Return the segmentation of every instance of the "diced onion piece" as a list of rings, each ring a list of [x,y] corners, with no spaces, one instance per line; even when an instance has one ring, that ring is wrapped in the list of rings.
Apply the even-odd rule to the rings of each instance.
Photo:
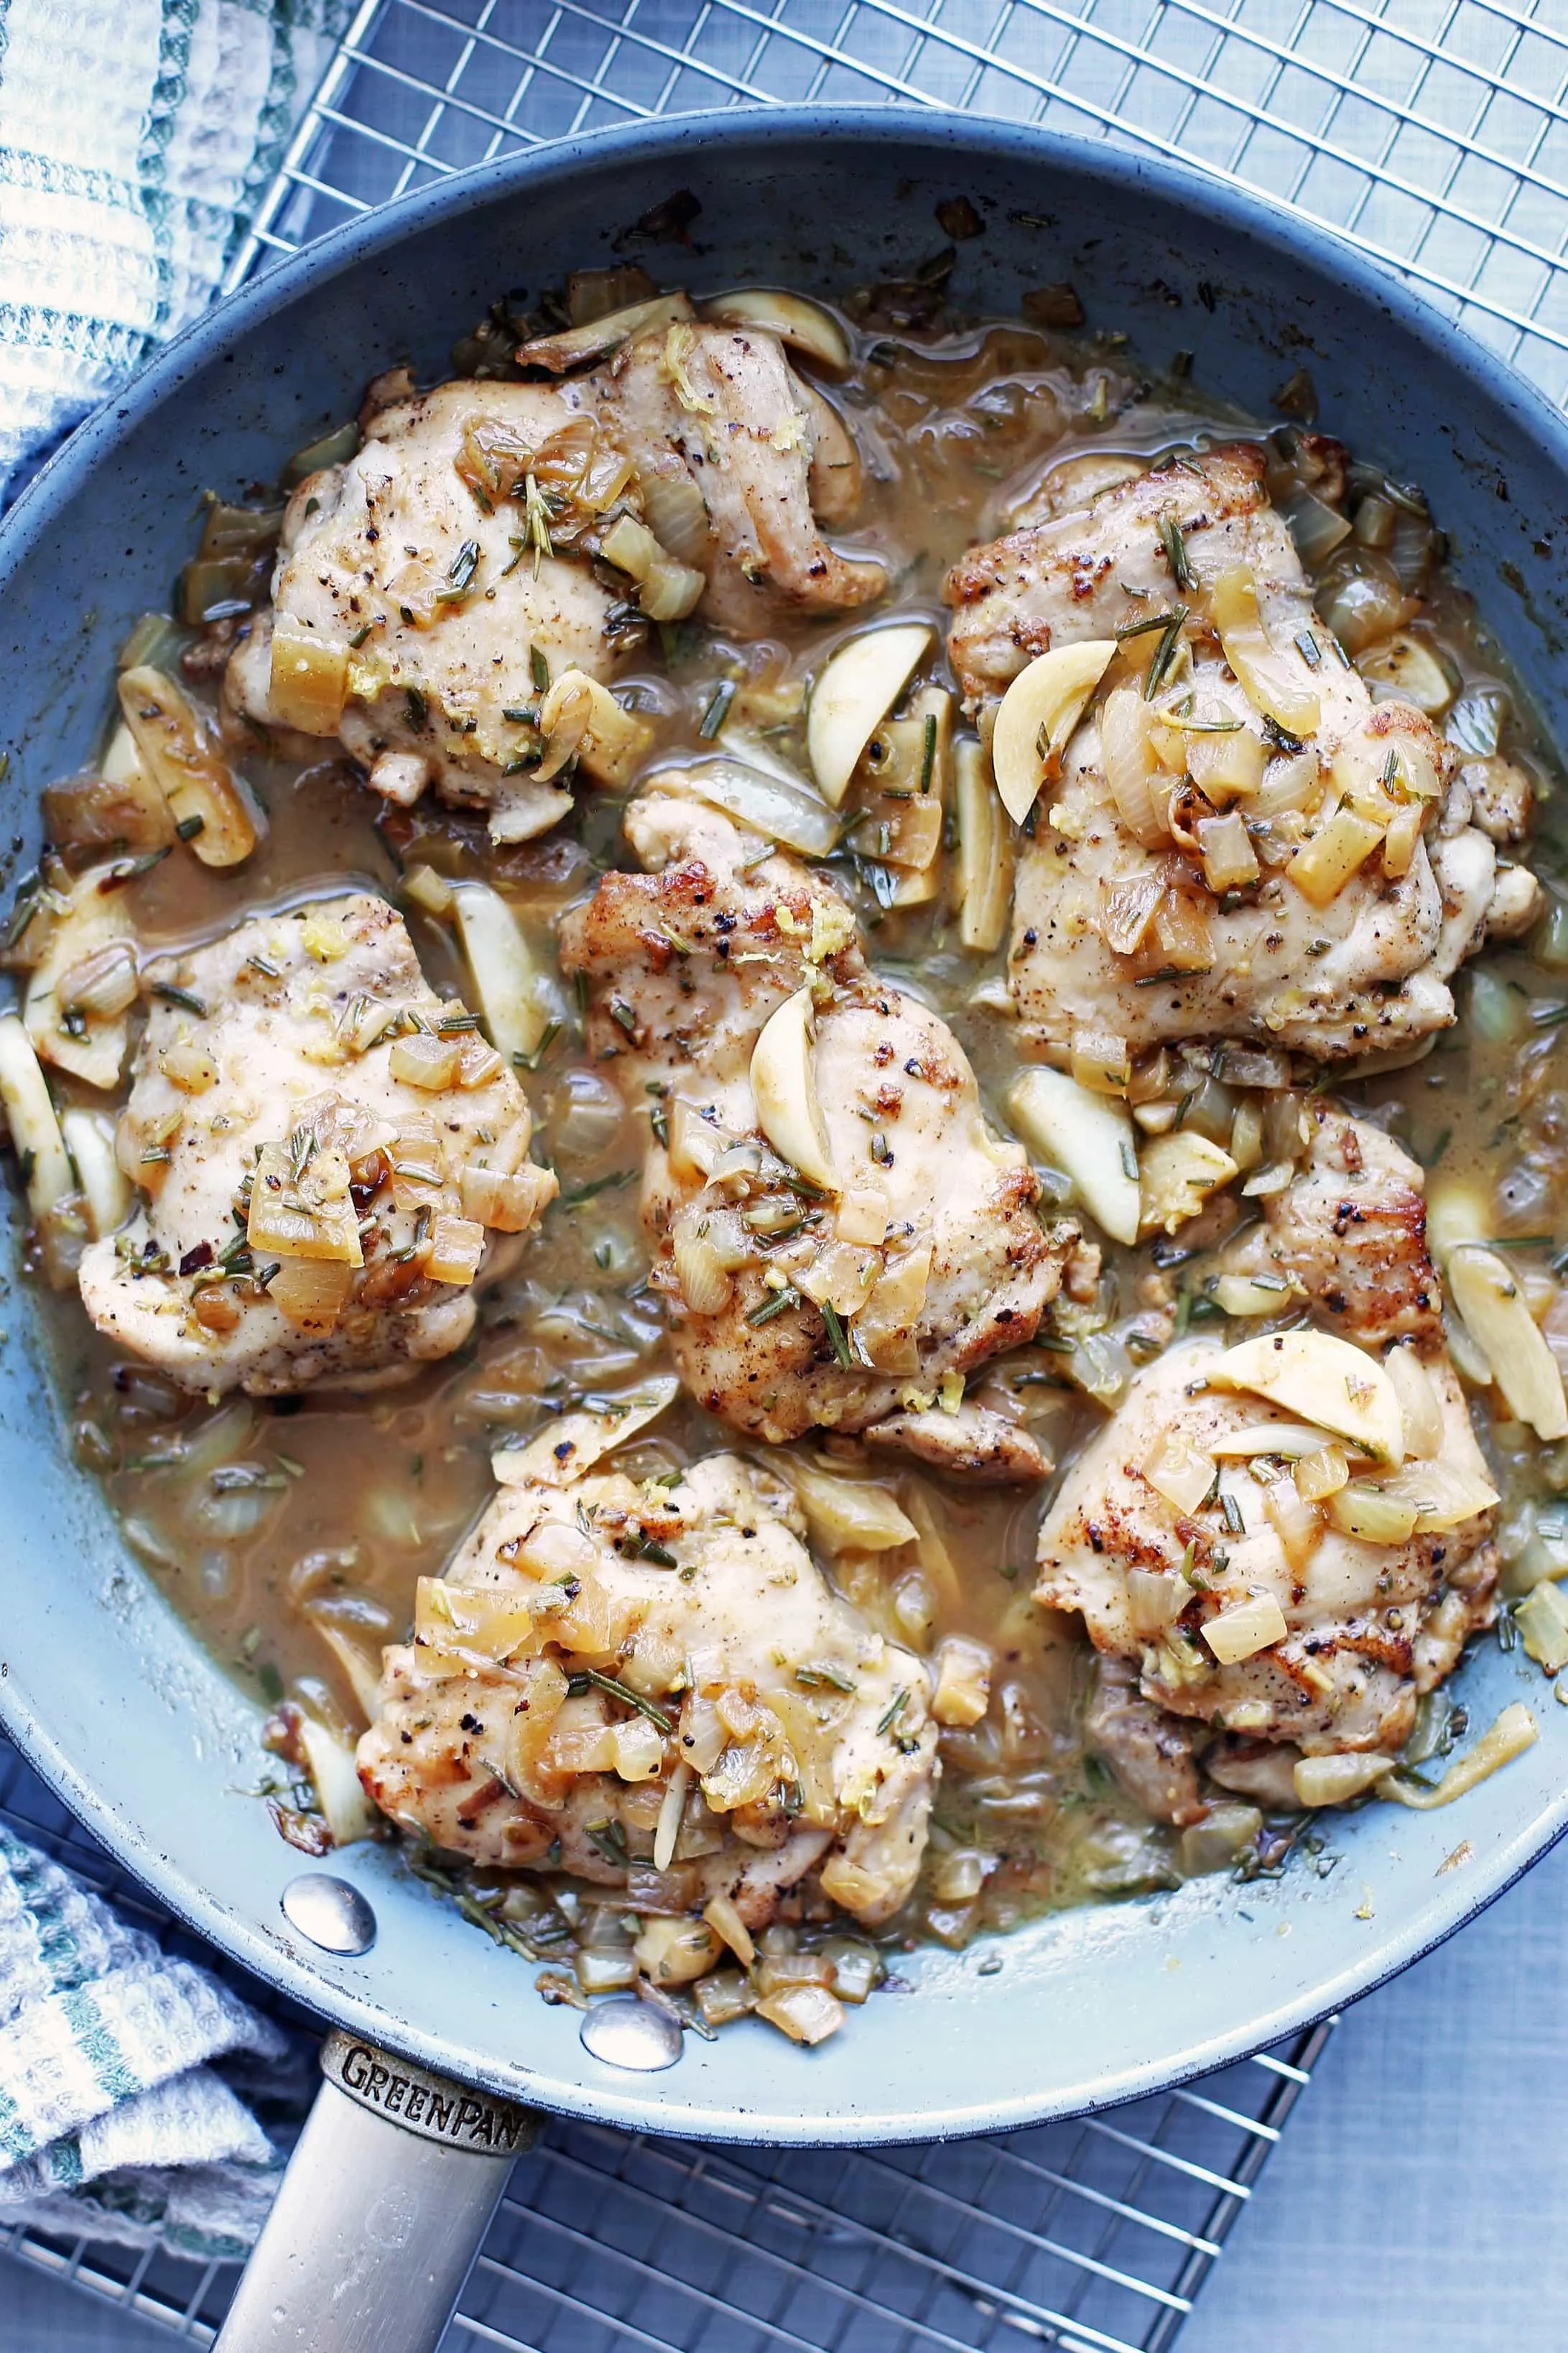
[[[129,939],[119,939],[88,954],[59,975],[55,986],[57,999],[62,1007],[75,1007],[95,1019],[110,1018],[126,1010],[136,1000],[140,986],[136,953]]]
[[[1198,1451],[1181,1431],[1169,1428],[1162,1434],[1143,1469],[1144,1479],[1179,1514],[1190,1515],[1200,1508],[1215,1484],[1215,1468],[1213,1457]]]
[[[125,1013],[139,993],[138,965],[125,892],[100,886],[110,879],[110,869],[89,868],[71,883],[68,902],[58,919],[47,925],[37,917],[30,929],[44,935],[42,955],[28,977],[23,1017],[39,1057],[94,1087],[106,1091],[117,1085],[130,1036]]]
[[[1159,1641],[1177,1621],[1194,1590],[1182,1574],[1132,1569],[1126,1576],[1129,1622],[1133,1632],[1142,1641]]]
[[[648,723],[620,706],[607,687],[574,667],[562,672],[552,683],[540,706],[539,727],[547,745],[546,758],[533,773],[531,782],[546,784],[575,752],[585,772],[596,781],[618,788],[627,786],[654,740]]]
[[[1115,639],[1087,639],[1053,649],[1031,660],[1007,688],[996,714],[991,750],[999,798],[1016,824],[1025,821],[1045,781],[1058,773],[1063,750],[1117,649]]]
[[[639,1966],[653,1984],[663,1987],[687,1984],[712,1967],[719,1957],[721,1947],[716,1933],[705,1920],[686,1916],[648,1918],[633,1948]]]
[[[510,1174],[466,1162],[458,1173],[458,1191],[464,1217],[499,1232],[520,1233],[531,1229],[559,1188],[555,1174],[529,1166]]]
[[[865,1308],[855,1319],[854,1336],[858,1354],[875,1369],[890,1374],[913,1375],[920,1370],[918,1331],[927,1293],[933,1256],[932,1245],[928,1242],[889,1257]]]
[[[841,822],[804,780],[763,772],[744,760],[721,756],[681,765],[680,777],[698,796],[773,840],[813,858],[826,858],[837,845]]]
[[[672,1226],[673,1258],[682,1299],[690,1314],[706,1317],[718,1313],[730,1303],[732,1286],[715,1246],[705,1231],[708,1221],[700,1209],[689,1208],[679,1213]]]
[[[1370,818],[1356,815],[1347,807],[1340,807],[1294,855],[1287,870],[1289,881],[1314,906],[1324,907],[1335,898],[1384,839],[1384,828]]]
[[[1213,1295],[1226,1316],[1276,1316],[1284,1313],[1300,1294],[1299,1287],[1279,1277],[1255,1277],[1243,1274],[1225,1274],[1215,1282]]]
[[[349,1630],[324,1612],[314,1609],[308,1601],[300,1606],[313,1629],[331,1651],[352,1691],[366,1723],[374,1721],[380,1710],[380,1675],[379,1654],[374,1662]]]
[[[1303,1570],[1317,1543],[1321,1531],[1321,1517],[1315,1506],[1305,1498],[1292,1475],[1271,1481],[1264,1490],[1264,1510],[1279,1538],[1289,1568],[1298,1575]]]
[[[720,323],[770,332],[782,342],[807,354],[835,374],[843,374],[849,366],[851,354],[847,338],[837,322],[822,307],[795,293],[746,288],[704,301],[704,316]]]
[[[542,973],[536,965],[517,921],[507,902],[488,883],[464,882],[454,886],[458,927],[487,1030],[499,1050],[509,1060],[531,1056],[540,1044],[551,1018]]]
[[[1323,1432],[1303,1422],[1280,1421],[1250,1424],[1211,1440],[1211,1451],[1218,1460],[1247,1460],[1273,1455],[1288,1461],[1295,1460],[1324,1447]]]
[[[1352,1754],[1301,1757],[1292,1768],[1295,1791],[1299,1803],[1306,1808],[1319,1808],[1347,1802],[1378,1785],[1396,1769],[1397,1760],[1384,1754]]]
[[[1383,862],[1385,874],[1392,880],[1400,879],[1410,871],[1423,830],[1423,810],[1414,804],[1398,810],[1386,828],[1383,846]]]
[[[95,1240],[116,1231],[130,1213],[132,1199],[131,1184],[118,1164],[114,1145],[114,1123],[108,1114],[81,1108],[68,1108],[59,1117],[64,1142],[77,1173]]]
[[[1131,1079],[1131,1057],[1127,1039],[1112,1032],[1085,1029],[1074,1031],[1071,1040],[1070,1072],[1074,1082],[1089,1092],[1124,1097]]]
[[[889,1195],[885,1187],[875,1179],[863,1177],[850,1181],[837,1202],[835,1223],[839,1240],[847,1243],[880,1247],[887,1238],[889,1215]]]
[[[271,646],[268,701],[270,714],[281,724],[314,736],[329,737],[337,733],[348,693],[349,651],[346,643],[332,643],[280,612],[275,616]]]
[[[940,1725],[966,1728],[981,1721],[989,1708],[993,1669],[992,1651],[984,1644],[967,1636],[952,1635],[942,1641],[937,1653],[937,1679],[931,1701],[931,1714]]]
[[[438,917],[450,914],[454,902],[454,892],[450,882],[427,865],[420,864],[409,868],[404,878],[403,887],[405,894],[426,912]]]
[[[721,1894],[711,1897],[704,1906],[702,1916],[728,1947],[735,1954],[742,1968],[750,1968],[755,1957],[755,1946],[751,1934],[733,1902],[728,1895]]]
[[[269,1282],[267,1295],[291,1324],[309,1336],[324,1336],[334,1331],[353,1289],[354,1268],[345,1261],[295,1257],[282,1259]]]
[[[439,1092],[451,1089],[457,1083],[462,1042],[457,1038],[445,1038],[422,1032],[396,1039],[390,1050],[389,1072],[395,1079],[426,1092]]]
[[[753,1050],[750,1070],[751,1085],[759,1124],[773,1149],[807,1181],[830,1193],[840,1187],[816,1089],[812,1054],[813,1011],[810,987],[801,987],[768,1018]]]
[[[665,1376],[646,1382],[636,1390],[621,1394],[598,1409],[585,1409],[559,1417],[525,1445],[498,1450],[491,1457],[492,1475],[502,1487],[539,1484],[566,1488],[667,1409],[679,1392],[676,1377]]]
[[[258,838],[256,827],[230,765],[181,689],[162,671],[144,666],[124,672],[117,681],[121,706],[136,744],[139,757],[163,793],[176,827],[203,864],[223,869],[239,863],[253,852]]]
[[[444,1213],[436,1216],[431,1227],[424,1271],[433,1280],[462,1288],[471,1284],[477,1276],[485,1248],[485,1227],[481,1222]]]
[[[642,577],[637,601],[645,617],[657,623],[668,623],[689,616],[700,601],[708,584],[705,574],[679,561],[661,550]]]
[[[802,1293],[818,1305],[830,1305],[843,1317],[854,1317],[864,1308],[882,1271],[882,1259],[879,1250],[832,1240],[820,1247],[810,1262],[795,1272],[793,1280]]]
[[[1156,1137],[1146,1145],[1140,1164],[1140,1200],[1139,1230],[1145,1234],[1160,1229],[1170,1235],[1198,1214],[1209,1197],[1240,1173],[1229,1153],[1195,1131],[1184,1130]]]
[[[1483,1474],[1440,1461],[1408,1461],[1401,1471],[1380,1480],[1374,1492],[1415,1512],[1414,1531],[1417,1535],[1447,1533],[1496,1506],[1500,1497]]]
[[[0,1015],[0,1098],[9,1127],[12,1145],[25,1171],[28,1205],[35,1219],[41,1219],[76,1191],[76,1183],[63,1134],[34,1046],[21,1019],[14,1014]]]
[[[653,1860],[655,1871],[668,1872],[673,1860],[682,1823],[687,1796],[694,1776],[692,1767],[683,1759],[672,1767],[662,1799],[656,1827]]]
[[[797,2044],[816,2045],[843,2027],[846,2016],[838,2000],[825,1986],[811,1984],[790,1985],[758,2000],[754,2013],[780,2030]]]
[[[652,297],[560,333],[540,337],[520,346],[514,357],[524,367],[540,367],[557,376],[605,355],[626,341],[692,318],[691,305],[683,292]]]
[[[969,953],[990,955],[1000,946],[1010,913],[1016,855],[1011,829],[1005,822],[991,778],[986,751],[976,738],[963,738],[954,746],[955,810],[958,835],[957,885],[960,943]]]
[[[1432,718],[1441,715],[1454,701],[1457,689],[1432,650],[1413,635],[1401,631],[1358,655],[1355,667],[1379,701],[1393,699],[1413,705]]]
[[[1294,1483],[1303,1502],[1311,1504],[1323,1502],[1345,1487],[1349,1478],[1349,1468],[1344,1450],[1336,1443],[1328,1443],[1299,1458],[1293,1472]]]
[[[1211,818],[1200,818],[1194,826],[1209,890],[1218,893],[1255,883],[1259,878],[1260,869],[1242,817],[1234,810]]]
[[[1427,1461],[1438,1453],[1443,1435],[1443,1411],[1430,1376],[1412,1345],[1402,1344],[1389,1350],[1383,1363],[1399,1400],[1403,1419],[1405,1455]]]
[[[1289,1628],[1278,1599],[1265,1593],[1231,1605],[1205,1622],[1202,1630],[1204,1640],[1218,1662],[1225,1665],[1237,1664],[1285,1639]]]
[[[1130,1245],[1137,1240],[1140,1208],[1138,1166],[1131,1116],[1122,1102],[1089,1092],[1065,1074],[1043,1066],[1022,1074],[1008,1092],[1005,1107],[1008,1120],[1029,1151],[1068,1175],[1079,1199],[1113,1240]]]
[[[1247,566],[1233,566],[1219,574],[1210,592],[1210,615],[1218,632],[1227,662],[1255,708],[1299,738],[1314,733],[1320,723],[1321,706],[1317,693],[1296,679],[1288,661],[1270,644],[1260,616],[1255,579]]]
[[[846,1551],[884,1552],[916,1542],[919,1532],[890,1493],[879,1485],[814,1467],[796,1457],[778,1451],[770,1464],[786,1477],[805,1512],[812,1540],[831,1556]]]
[[[1468,1333],[1489,1364],[1493,1377],[1513,1413],[1542,1439],[1553,1441],[1568,1436],[1568,1409],[1561,1370],[1534,1319],[1512,1271],[1500,1255],[1477,1244],[1465,1242],[1448,1252],[1446,1272],[1451,1296]]]
[[[1418,1514],[1416,1504],[1374,1485],[1358,1480],[1328,1498],[1329,1517],[1342,1533],[1374,1544],[1395,1546],[1407,1542],[1414,1534]]]
[[[807,716],[807,747],[813,773],[826,798],[835,808],[841,805],[850,780],[873,733],[887,716],[931,644],[932,631],[927,623],[915,621],[875,629],[851,638],[836,650],[814,682]]]
[[[663,1761],[663,1736],[650,1720],[640,1715],[616,1725],[614,1732],[615,1772],[621,1780],[635,1784],[652,1779],[659,1773]]]
[[[363,1263],[357,1215],[348,1185],[348,1163],[338,1155],[342,1190],[331,1197],[306,1201],[286,1143],[265,1145],[256,1162],[247,1224],[247,1239],[255,1256],[338,1261],[354,1268]],[[322,1153],[312,1166],[333,1156]]]
[[[1404,1455],[1403,1421],[1398,1399],[1384,1367],[1352,1344],[1319,1331],[1298,1331],[1247,1340],[1216,1356],[1205,1368],[1210,1388],[1259,1395],[1309,1420],[1380,1462],[1397,1467]]]
[[[331,1731],[303,1713],[299,1719],[299,1736],[310,1778],[336,1848],[374,1836],[381,1819],[360,1782],[353,1750]]]
[[[1152,848],[1169,840],[1166,790],[1155,791],[1153,754],[1147,710],[1138,686],[1122,683],[1110,693],[1100,716],[1101,752],[1107,782],[1121,823],[1143,847]]]
[[[1231,732],[1188,734],[1185,746],[1187,773],[1207,799],[1218,808],[1233,798],[1252,798],[1262,787],[1266,754],[1262,737],[1245,725]]]
[[[1568,1666],[1568,1599],[1556,1584],[1546,1579],[1537,1585],[1513,1613],[1527,1654],[1552,1675]]]
[[[1451,1765],[1435,1788],[1427,1790],[1402,1776],[1390,1777],[1380,1793],[1416,1810],[1428,1810],[1450,1803],[1534,1744],[1540,1735],[1532,1715],[1523,1704],[1516,1702],[1507,1706],[1474,1746]]]

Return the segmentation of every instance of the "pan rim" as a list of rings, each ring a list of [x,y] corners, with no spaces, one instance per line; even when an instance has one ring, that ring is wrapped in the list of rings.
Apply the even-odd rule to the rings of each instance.
[[[1568,423],[1535,386],[1343,239],[1185,166],[1060,132],[895,107],[857,108],[820,105],[671,119],[590,132],[474,168],[342,227],[225,299],[154,357],[130,385],[92,412],[39,471],[0,524],[0,588],[134,428],[231,345],[344,270],[388,253],[424,228],[513,197],[535,183],[588,179],[660,155],[789,147],[824,139],[1027,161],[1117,189],[1138,186],[1249,242],[1264,262],[1274,256],[1349,287],[1429,351],[1447,378],[1473,385],[1568,477]],[[827,2147],[931,2140],[1013,2128],[1123,2104],[1182,2084],[1310,2027],[1413,1964],[1483,1911],[1568,1831],[1567,1791],[1447,1889],[1370,1967],[1351,1961],[1330,1981],[1229,2031],[1128,2067],[1096,2085],[931,2111],[835,2115],[807,2110],[816,2079],[803,2075],[801,2114],[753,2116],[619,2084],[586,2088],[516,2065],[497,2070],[482,2053],[424,2031],[330,1980],[280,1939],[210,1897],[174,1854],[154,1852],[106,1791],[89,1783],[0,1674],[0,1722],[52,1789],[121,1863],[220,1952],[321,2017],[453,2075],[565,2114],[622,2126],[742,2143]]]

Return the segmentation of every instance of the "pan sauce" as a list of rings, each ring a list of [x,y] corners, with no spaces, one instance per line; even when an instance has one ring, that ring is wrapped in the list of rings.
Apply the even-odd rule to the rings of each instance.
[[[587,1060],[565,996],[560,1033],[524,1082],[562,1197],[510,1276],[481,1302],[478,1337],[458,1356],[381,1395],[190,1404],[154,1371],[118,1358],[87,1326],[70,1290],[43,1294],[78,1461],[103,1481],[130,1545],[213,1650],[268,1704],[288,1698],[351,1736],[365,1720],[342,1646],[367,1663],[408,1629],[416,1577],[436,1573],[489,1497],[491,1447],[530,1434],[561,1406],[667,1367],[636,1198],[647,1125]],[[921,1887],[888,1939],[933,1936],[952,1946],[1026,1915],[1223,1866],[1278,1869],[1300,1825],[1237,1821],[1176,1833],[1145,1820],[1081,1738],[1093,1657],[1077,1627],[1029,1600],[1042,1490],[969,1488],[912,1469],[878,1472],[929,1533],[915,1548],[829,1560],[835,1581],[889,1638],[923,1651],[961,1631],[994,1651],[993,1705],[979,1725],[942,1733],[943,1775]],[[944,569],[1001,527],[1046,465],[1075,452],[1157,451],[1236,423],[1175,377],[1152,386],[1131,376],[1118,347],[1013,324],[961,333],[864,332],[842,393],[869,463],[858,538],[889,558],[894,586],[875,612],[937,617]],[[460,995],[467,980],[447,929],[404,894],[403,878],[421,868],[492,881],[546,961],[561,913],[625,856],[617,797],[583,784],[571,818],[537,842],[498,851],[479,824],[426,802],[390,812],[340,760],[300,770],[260,758],[245,763],[269,818],[262,846],[240,870],[216,873],[179,850],[130,887],[143,950],[209,937],[247,913],[362,881],[400,906],[434,987]],[[1568,1351],[1568,1314],[1548,1303],[1558,1236],[1568,1238],[1568,1081],[1558,1022],[1568,1014],[1568,903],[1556,902],[1526,947],[1484,957],[1459,987],[1462,1020],[1425,1062],[1342,1089],[1426,1163],[1432,1186],[1468,1189]],[[1422,600],[1410,632],[1447,670],[1458,699],[1442,722],[1530,768],[1544,798],[1553,767],[1494,645],[1446,571],[1420,498],[1366,471],[1359,480],[1358,538],[1327,562],[1348,632],[1385,644],[1401,587]],[[994,1376],[1059,1465],[1100,1426],[1142,1353],[1135,1318],[1165,1311],[1222,1331],[1199,1241],[1225,1239],[1215,1219],[1164,1245],[1108,1250],[1101,1297],[1072,1334],[1004,1360]],[[680,623],[630,673],[660,758],[705,748],[699,731],[724,683],[784,755],[804,767],[800,688],[837,624],[733,646]],[[963,952],[945,897],[905,913],[880,905],[875,861],[839,860],[879,970],[934,1005],[970,1054],[993,1117],[1018,1066],[1010,1025],[994,1003],[1005,960]],[[1505,1497],[1500,1544],[1516,1594],[1568,1563],[1552,1498],[1568,1483],[1568,1448],[1543,1449],[1492,1393],[1476,1408]],[[685,1403],[621,1459],[639,1477],[734,1440]],[[1445,1750],[1462,1724],[1462,1683],[1425,1704],[1412,1760]],[[1184,1115],[1201,1132],[1227,1135],[1241,1092],[1213,1076],[1194,1091]],[[280,1817],[296,1837],[313,1836],[310,1795],[276,1768]],[[1298,489],[1291,427],[1274,432],[1270,483],[1279,504]],[[1531,863],[1555,873],[1549,799]],[[58,1100],[100,1101],[63,1082]]]

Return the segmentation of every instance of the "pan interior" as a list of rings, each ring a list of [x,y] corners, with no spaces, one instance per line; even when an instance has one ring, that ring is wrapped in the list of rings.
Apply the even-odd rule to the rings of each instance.
[[[1247,210],[1183,174],[1030,132],[817,112],[619,132],[500,165],[408,203],[278,270],[185,339],[70,445],[18,506],[0,538],[0,629],[9,649],[7,805],[19,871],[38,849],[37,789],[97,747],[113,652],[138,612],[163,603],[203,489],[272,479],[279,456],[351,409],[368,374],[395,356],[429,375],[499,289],[546,285],[629,246],[657,273],[822,290],[909,271],[942,242],[935,206],[965,195],[984,224],[958,251],[952,301],[975,312],[1015,312],[1024,290],[1070,278],[1094,322],[1125,333],[1153,366],[1189,348],[1199,382],[1258,417],[1293,370],[1310,365],[1328,427],[1397,473],[1425,480],[1453,539],[1456,562],[1561,740],[1568,732],[1563,601],[1541,534],[1568,494],[1568,435],[1546,406],[1326,238]],[[375,1909],[376,1944],[357,1958],[315,1952],[289,1928],[279,1898],[300,1866],[255,1799],[257,1715],[157,1596],[68,1456],[68,1431],[29,1322],[26,1289],[14,1284],[0,1349],[0,1492],[10,1517],[0,1717],[114,1852],[216,1943],[333,2019],[497,2089],[633,2126],[787,2142],[911,2139],[1017,2123],[1131,2095],[1269,2041],[1402,1966],[1498,1891],[1564,1827],[1564,1720],[1529,1662],[1487,1645],[1465,1671],[1463,1694],[1477,1725],[1523,1697],[1542,1727],[1539,1744],[1450,1813],[1371,1809],[1335,1825],[1336,1868],[1238,1889],[1221,1882],[1053,1918],[957,1956],[922,1949],[842,2038],[814,2056],[752,2025],[697,2043],[664,2075],[623,2075],[583,2049],[574,2014],[540,2002],[529,1967],[479,1936],[377,1848],[334,1859]]]

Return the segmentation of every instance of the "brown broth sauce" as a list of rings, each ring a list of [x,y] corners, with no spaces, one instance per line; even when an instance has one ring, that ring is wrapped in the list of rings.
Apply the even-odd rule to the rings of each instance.
[[[527,1086],[537,1121],[536,1154],[559,1170],[563,1196],[506,1282],[484,1295],[477,1337],[459,1356],[382,1395],[194,1404],[89,1332],[72,1293],[42,1294],[79,1463],[102,1478],[130,1546],[217,1657],[268,1702],[289,1695],[353,1733],[364,1714],[323,1625],[354,1646],[368,1666],[409,1627],[416,1577],[437,1572],[492,1494],[489,1452],[580,1397],[658,1370],[667,1357],[636,1208],[645,1129],[586,1061],[565,995],[561,1038]],[[1039,1910],[1169,1881],[1205,1860],[1143,1818],[1083,1747],[1079,1721],[1092,1662],[1080,1630],[1029,1601],[1040,1493],[984,1490],[892,1471],[889,1487],[923,1493],[938,1538],[921,1550],[838,1558],[836,1580],[889,1637],[927,1651],[950,1632],[974,1634],[996,1651],[995,1697],[979,1727],[947,1734],[930,1863],[895,1936],[934,1935],[952,1944]],[[947,341],[884,340],[842,387],[868,459],[859,536],[890,558],[895,589],[877,617],[902,607],[937,618],[942,571],[969,546],[993,535],[1047,464],[1076,449],[1152,451],[1235,423],[1215,402],[1195,409],[1184,385],[1135,385],[1116,351],[1004,324]],[[339,762],[304,770],[249,765],[269,818],[265,842],[240,872],[216,875],[180,851],[133,886],[133,914],[144,944],[190,943],[264,905],[363,881],[402,905],[431,981],[460,993],[465,978],[447,930],[400,897],[399,865],[487,876],[509,897],[542,957],[560,914],[620,857],[619,802],[584,784],[568,823],[541,842],[496,852],[479,824],[426,803],[394,816]],[[1439,1174],[1497,1198],[1499,1232],[1514,1238],[1568,1233],[1568,1090],[1560,1030],[1534,1030],[1529,999],[1553,1001],[1568,962],[1568,924],[1547,925],[1550,971],[1521,951],[1487,960],[1484,991],[1487,1033],[1468,1017],[1423,1064],[1351,1091]],[[837,628],[831,623],[767,645],[731,646],[683,624],[633,680],[658,727],[657,760],[699,749],[698,725],[722,678],[739,682],[738,710],[804,768],[799,688]],[[1201,1315],[1205,1260],[1176,1244],[1163,1255],[1111,1250],[1096,1319],[1104,1333],[1103,1402],[1068,1384],[1059,1356],[1036,1346],[997,1370],[1060,1465],[1100,1423],[1138,1355],[1124,1345],[1127,1318],[1175,1298]],[[992,1110],[1016,1069],[1009,1021],[973,999],[1004,964],[963,954],[945,907],[883,914],[865,881],[844,865],[879,967],[938,1007],[970,1052]],[[1435,571],[1418,628],[1466,681],[1499,681],[1510,698],[1502,747],[1548,779],[1547,754],[1461,592]],[[1506,1422],[1488,1440],[1508,1477],[1503,1540],[1518,1586],[1541,1570],[1539,1513],[1568,1474],[1568,1449],[1548,1454]],[[639,1476],[730,1442],[722,1427],[684,1406],[621,1460]],[[1225,1127],[1237,1095],[1215,1083],[1197,1113]],[[978,1900],[954,1852],[994,1857]],[[1518,1254],[1531,1280],[1549,1281],[1552,1240]]]

